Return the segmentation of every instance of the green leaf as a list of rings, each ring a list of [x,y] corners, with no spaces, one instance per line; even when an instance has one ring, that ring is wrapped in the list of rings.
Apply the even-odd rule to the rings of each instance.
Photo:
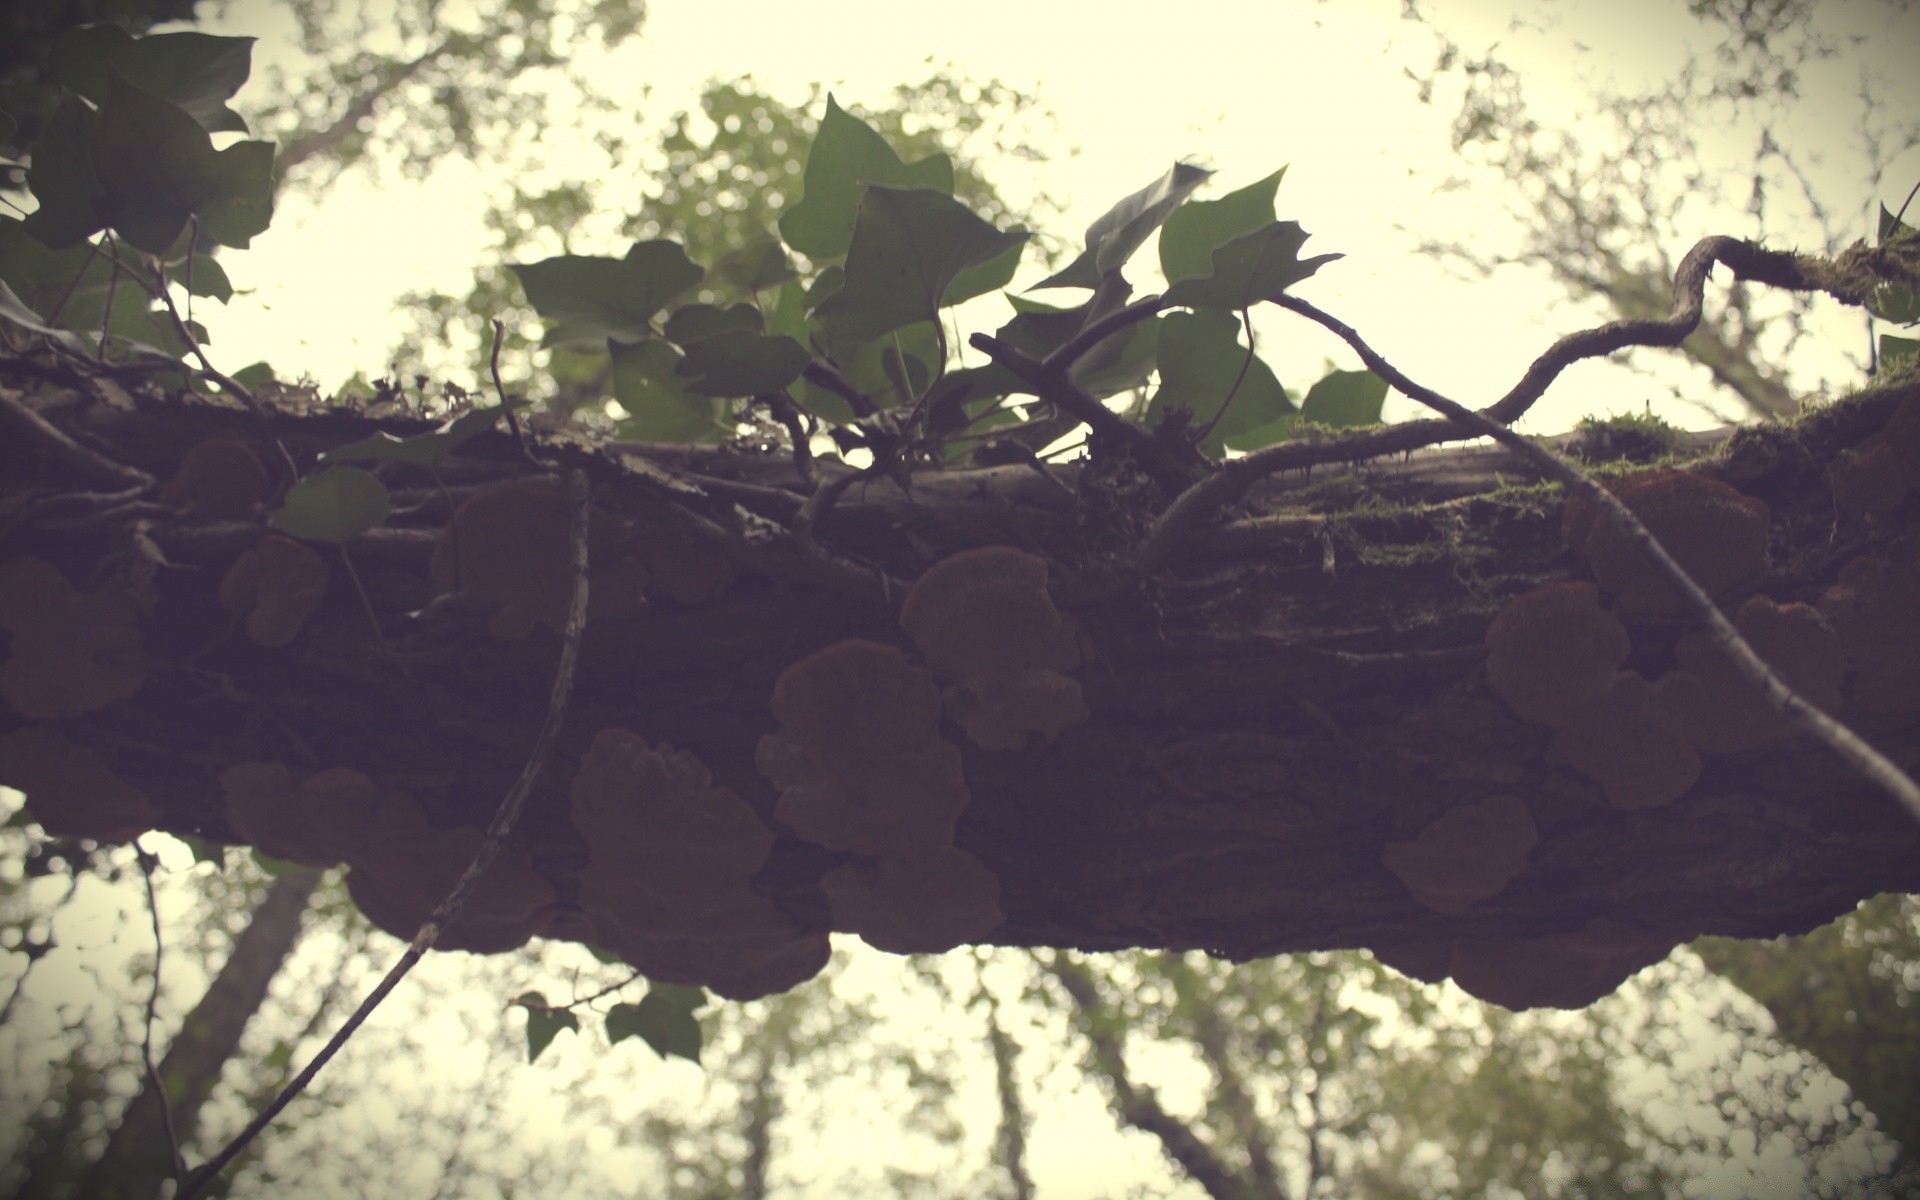
[[[1247,347],[1240,343],[1240,320],[1231,313],[1205,311],[1189,313],[1170,313],[1161,318],[1157,349],[1160,384],[1147,409],[1150,422],[1157,424],[1179,409],[1191,413],[1190,427],[1196,431],[1213,422],[1212,430],[1200,444],[1204,451],[1217,455],[1225,445],[1292,417],[1295,409],[1269,367],[1256,356],[1249,363]],[[1233,398],[1224,415],[1215,423],[1215,417],[1230,394]]]
[[[323,463],[378,461],[396,461],[433,469],[463,444],[494,426],[505,412],[525,407],[527,401],[515,400],[504,406],[498,405],[473,409],[429,432],[400,439],[384,432],[377,432],[365,439],[323,453],[318,458]]]
[[[84,355],[88,352],[87,342],[72,332],[56,329],[44,323],[13,291],[5,282],[0,281],[0,319],[34,332],[47,336],[73,353]]]
[[[187,287],[192,296],[211,298],[224,304],[231,300],[234,290],[229,278],[218,260],[209,255],[197,254],[191,260],[190,269],[183,269],[174,274],[175,281]]]
[[[379,525],[390,512],[391,504],[387,488],[371,474],[358,468],[338,466],[325,469],[300,481],[288,493],[281,509],[270,515],[269,523],[296,538],[342,544]]]
[[[572,1010],[547,1007],[543,993],[530,991],[522,994],[512,1004],[527,1011],[527,1026],[528,1062],[533,1063],[562,1030],[578,1031],[580,1023]]]
[[[31,165],[26,176],[29,185],[40,206],[23,220],[23,228],[39,241],[56,250],[76,246],[104,226],[102,184],[95,174],[87,142],[98,115],[75,95],[63,96],[31,147]]]
[[[243,386],[253,390],[267,383],[274,382],[277,377],[272,366],[267,361],[259,361],[234,372],[231,377]]]
[[[751,243],[722,257],[714,266],[715,277],[749,292],[755,292],[782,284],[797,277],[797,273],[784,247],[776,239],[766,238]]]
[[[1346,428],[1380,424],[1388,382],[1370,370],[1333,370],[1310,388],[1301,405],[1301,419],[1323,425]]]
[[[113,228],[135,247],[156,254],[165,254],[179,238],[190,217],[198,215],[207,234],[223,244],[244,248],[272,219],[272,144],[246,140],[216,152],[206,129],[179,106],[129,83],[118,71],[108,66],[106,96],[98,111],[75,114],[63,105],[35,145],[35,167],[30,180],[43,207],[28,218],[28,230],[55,248],[74,244],[105,226]]]
[[[1065,286],[1097,287],[1105,276],[1120,269],[1147,239],[1212,172],[1177,161],[1161,179],[1120,201],[1088,228],[1083,252],[1064,269],[1038,284],[1034,288]]]
[[[603,256],[560,255],[531,264],[510,264],[530,303],[548,327],[541,346],[600,344],[610,337],[629,343],[652,336],[651,318],[675,298],[698,283],[705,272],[688,258],[683,247],[669,239],[636,242],[621,260]]]
[[[245,121],[225,104],[249,78],[252,37],[219,37],[191,31],[153,34],[137,39],[115,24],[101,23],[62,30],[54,39],[50,65],[57,80],[97,105],[105,105],[110,90],[109,75],[115,69],[130,83],[179,107],[209,132],[247,132]]]
[[[1275,221],[1274,197],[1285,172],[1285,167],[1265,178],[1213,201],[1191,200],[1169,216],[1160,234],[1158,247],[1162,272],[1169,285],[1187,277],[1204,277],[1212,273],[1212,250]]]
[[[703,1033],[694,1012],[706,1003],[705,992],[699,988],[655,983],[639,1004],[615,1004],[607,1013],[607,1030],[610,1041],[616,1044],[627,1037],[638,1036],[661,1057],[677,1056],[699,1064]]]
[[[1023,386],[1016,376],[995,362],[984,366],[950,371],[939,380],[927,397],[926,432],[937,439],[964,429],[974,432],[1012,422],[1018,417],[1008,406],[984,420],[973,420],[994,401],[1021,390]]]
[[[682,306],[671,313],[663,327],[663,336],[669,341],[684,347],[695,341],[724,332],[744,330],[760,331],[762,321],[759,311],[753,304],[741,303],[725,308],[709,304],[695,303]]]
[[[790,336],[766,335],[754,330],[733,330],[689,343],[676,371],[688,379],[687,392],[700,396],[744,397],[778,390],[797,379],[812,357],[807,348]]]
[[[299,863],[265,855],[256,848],[251,851],[251,856],[256,866],[270,877],[277,878],[308,869]]]
[[[1888,334],[1882,334],[1879,341],[1879,361],[1884,365],[1890,365],[1906,359],[1910,359],[1920,356],[1920,339],[1911,339]]]
[[[1289,286],[1312,275],[1321,264],[1343,256],[1331,253],[1303,260],[1297,254],[1309,235],[1295,222],[1274,222],[1212,250],[1210,276],[1184,279],[1172,285],[1163,296],[1169,305],[1237,311],[1283,293]]]
[[[630,415],[619,427],[620,436],[631,440],[682,443],[719,441],[724,431],[717,420],[716,401],[688,393],[685,379],[676,371],[682,356],[670,345],[658,338],[636,343],[611,341],[607,344],[612,357],[612,380],[615,397]]]
[[[897,348],[908,379],[916,395],[932,381],[939,358],[939,342],[933,322],[921,322],[895,331],[886,337],[860,344],[850,355],[835,359],[842,373],[855,388],[873,399],[877,406],[886,410],[909,399],[898,390],[896,372],[889,369],[886,361]],[[839,396],[804,383],[801,395],[796,397],[811,411],[829,420],[844,421],[852,418]]]
[[[925,188],[907,190],[876,186],[867,189],[846,261],[846,284],[817,308],[816,315],[836,342],[864,342],[921,320],[936,321],[949,286],[967,270],[994,259],[1027,240],[1027,232],[1001,232],[948,195]]]
[[[878,132],[841,109],[831,95],[805,163],[802,199],[783,214],[777,223],[788,246],[815,259],[833,259],[849,253],[863,188],[871,184],[900,188],[928,188],[951,195],[954,186],[951,160],[944,154],[934,154],[910,164],[904,163]]]
[[[1111,395],[1141,385],[1153,369],[1159,322],[1151,318],[1102,340],[1076,361],[1069,375],[1095,398]],[[1072,308],[1058,308],[1009,294],[1008,299],[1016,310],[1016,316],[996,332],[999,339],[1042,359],[1068,341],[1094,319],[1099,297]]]
[[[1007,231],[1009,236],[1019,235],[1022,240],[1010,245],[994,258],[961,272],[947,288],[941,307],[952,307],[991,291],[1006,287],[1016,273],[1030,233],[1023,225]]]
[[[1904,223],[1882,203],[1880,207],[1878,225],[1878,244],[1885,247],[1891,239],[1901,236],[1920,236],[1920,231]]]
[[[220,870],[225,870],[226,863],[227,846],[184,834],[173,835],[189,849],[196,863],[210,863]]]

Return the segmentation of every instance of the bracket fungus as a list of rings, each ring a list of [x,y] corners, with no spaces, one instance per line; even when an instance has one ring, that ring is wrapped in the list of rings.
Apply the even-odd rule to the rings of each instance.
[[[161,814],[144,792],[117,776],[91,751],[45,726],[28,726],[0,735],[0,783],[24,792],[28,811],[50,836],[90,839],[102,843],[125,843],[154,827]]]
[[[495,603],[488,630],[504,640],[524,637],[538,624],[563,633],[572,596],[571,502],[563,488],[541,480],[512,480],[480,490],[461,504],[434,547],[430,568],[434,586],[440,594],[464,592]],[[596,507],[589,513],[590,620],[646,611],[647,569],[627,552],[628,526],[622,519]]]
[[[1065,673],[1081,666],[1086,652],[1073,619],[1058,611],[1047,592],[1048,567],[1044,559],[1009,547],[993,546],[964,551],[936,563],[918,579],[904,600],[899,620],[938,676],[954,682],[944,693],[947,711],[977,745],[994,750],[1021,749],[1033,731],[1053,740],[1067,728],[1086,723],[1090,716],[1077,682]]]
[[[580,872],[579,903],[593,914],[612,917],[642,936],[661,938],[717,938],[780,934],[794,930],[793,924],[749,883],[773,851],[775,836],[745,801],[712,781],[710,773],[692,754],[665,746],[655,747],[627,729],[608,728],[598,731],[571,788],[571,819],[586,841],[592,861]]]
[[[195,521],[239,520],[251,516],[272,491],[272,477],[248,445],[233,439],[214,438],[196,443],[184,453],[173,477],[159,492],[160,500],[174,508],[184,519]]]
[[[1637,673],[1618,673],[1604,693],[1569,713],[1556,727],[1550,753],[1601,784],[1611,807],[1632,810],[1663,806],[1682,796],[1698,779],[1704,763],[1684,732],[1690,714],[1702,703],[1700,681],[1683,673],[1670,673],[1651,685]]]
[[[240,556],[223,575],[218,588],[221,605],[243,621],[250,640],[269,649],[290,644],[324,599],[330,573],[323,559],[311,549],[290,538],[269,534]]]
[[[959,814],[969,801],[959,748],[938,735],[942,699],[928,671],[911,666],[898,649],[861,639],[835,643],[787,668],[775,683],[771,707],[782,728],[761,738],[755,759],[760,770],[781,792],[774,814],[804,838],[829,849],[871,855],[952,842]]]
[[[1450,977],[1461,989],[1478,998],[1515,1010],[1539,1007],[1581,1009],[1611,993],[1640,970],[1667,957],[1677,940],[1597,917],[1580,930],[1536,937],[1455,940],[1375,949],[1375,958],[1403,974],[1433,984]]]
[[[751,880],[772,854],[776,836],[744,800],[713,782],[710,772],[691,753],[651,744],[631,731],[610,727],[598,731],[571,787],[571,819],[587,842],[591,861],[580,871],[578,899],[588,918],[587,940],[606,947],[655,980],[709,988],[730,999],[751,999],[797,986],[823,969],[831,953],[825,930],[808,931],[752,886]]]
[[[1486,630],[1488,686],[1522,720],[1553,725],[1582,704],[1591,702],[1607,689],[1631,649],[1627,630],[1617,617],[1600,607],[1598,586],[1583,581],[1546,584],[1512,598]]]
[[[473,827],[436,828],[410,796],[385,788],[364,833],[356,835],[349,857],[348,894],[372,924],[402,939],[410,939],[448,896],[484,844],[485,833]],[[435,948],[489,954],[516,949],[547,929],[556,910],[557,894],[523,850],[505,845],[478,881],[457,918],[441,932]]]
[[[318,867],[346,861],[348,893],[371,924],[401,939],[410,939],[450,893],[479,850],[486,836],[475,827],[437,828],[413,799],[346,767],[322,771],[296,784],[289,769],[278,763],[242,763],[229,768],[221,777],[227,815],[236,830],[264,853]],[[514,949],[545,930],[557,909],[555,891],[522,850],[505,845],[470,894],[459,916],[441,932],[436,948],[492,954]]]
[[[1525,803],[1513,795],[1494,795],[1479,803],[1452,808],[1424,828],[1415,840],[1390,842],[1382,850],[1382,864],[1398,878],[1419,903],[1436,912],[1453,915],[1498,892],[1525,867],[1528,855],[1538,840],[1537,827]]]
[[[321,771],[296,784],[288,767],[278,762],[249,762],[230,765],[219,777],[226,815],[235,832],[265,855],[322,869],[347,860],[371,827],[380,792],[374,781],[356,770],[337,768]]]
[[[137,692],[147,675],[139,634],[133,627],[135,603],[112,581],[87,594],[75,591],[55,565],[25,555],[0,563],[0,626],[13,634],[10,655],[0,666],[0,696],[21,716],[38,719],[65,719],[88,713]]]
[[[858,934],[873,947],[897,954],[940,953],[983,939],[1003,922],[998,877],[974,856],[947,844],[912,853],[883,856],[871,865],[848,863],[827,872],[821,882],[833,914],[835,929]]]
[[[1863,711],[1884,713],[1920,710],[1920,538],[1903,537],[1888,548],[1885,558],[1857,558],[1842,568],[1836,584],[1822,595],[1819,607],[1834,624],[1842,649],[1853,664],[1852,702]]]
[[[1897,406],[1882,429],[1840,453],[1829,466],[1828,477],[1838,509],[1852,516],[1879,515],[1898,507],[1910,490],[1920,490],[1920,395],[1909,395]]]
[[[1680,636],[1674,655],[1681,670],[1701,681],[1704,697],[1685,723],[1688,739],[1704,754],[1732,754],[1790,738],[1800,732],[1799,725],[1774,709],[1762,693],[1745,679],[1707,633],[1696,629]],[[1735,614],[1735,625],[1757,654],[1810,703],[1829,712],[1840,708],[1845,664],[1838,636],[1815,608],[1800,604],[1781,605],[1764,596],[1753,596]]]
[[[1716,595],[1759,572],[1765,564],[1771,512],[1764,501],[1749,497],[1723,482],[1680,471],[1665,469],[1616,479],[1607,485],[1708,595]],[[1566,543],[1587,561],[1603,590],[1617,594],[1621,612],[1673,612],[1681,607],[1680,599],[1636,543],[1583,498],[1575,497],[1567,502],[1562,528]]]

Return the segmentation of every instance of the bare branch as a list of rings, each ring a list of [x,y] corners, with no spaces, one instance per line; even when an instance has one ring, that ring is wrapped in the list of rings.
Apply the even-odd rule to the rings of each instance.
[[[1404,394],[1440,412],[1477,435],[1489,437],[1537,462],[1545,472],[1588,499],[1652,561],[1663,578],[1677,591],[1747,681],[1762,691],[1774,708],[1831,747],[1856,771],[1891,795],[1920,822],[1920,785],[1847,727],[1801,697],[1757,655],[1726,616],[1619,498],[1568,460],[1549,449],[1510,430],[1487,413],[1476,412],[1410,380],[1374,351],[1353,329],[1302,299],[1281,295],[1274,302],[1325,327],[1348,344],[1370,368]],[[1697,319],[1699,307],[1696,291],[1693,312]]]
[[[486,839],[448,896],[418,930],[410,946],[331,1039],[254,1120],[182,1184],[175,1200],[193,1200],[299,1094],[433,945],[443,929],[457,919],[474,887],[491,865],[512,830],[564,724],[586,618],[588,599],[588,482],[585,470],[576,469],[570,474],[572,596],[547,713],[521,773],[500,803],[487,829]]]

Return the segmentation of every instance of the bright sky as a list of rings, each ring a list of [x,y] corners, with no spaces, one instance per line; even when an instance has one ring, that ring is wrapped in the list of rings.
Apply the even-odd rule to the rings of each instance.
[[[1327,4],[1184,0],[1174,20],[1164,10],[1075,0],[975,0],[961,8],[912,9],[887,0],[824,0],[798,7],[753,0],[654,0],[641,37],[595,68],[614,100],[631,97],[644,145],[675,109],[694,108],[703,81],[744,75],[793,100],[819,80],[846,102],[881,104],[894,85],[926,76],[929,60],[1032,93],[1058,116],[1061,143],[1053,163],[989,165],[989,174],[1013,197],[1042,191],[1068,210],[1053,230],[1076,244],[1088,222],[1182,158],[1221,172],[1200,196],[1218,196],[1287,164],[1278,209],[1313,234],[1305,253],[1346,252],[1302,289],[1420,381],[1476,405],[1499,395],[1552,339],[1595,320],[1545,279],[1512,271],[1489,283],[1460,279],[1412,250],[1419,238],[1481,240],[1495,252],[1515,249],[1496,187],[1441,193],[1435,187],[1453,165],[1447,139],[1452,103],[1418,106],[1405,71],[1429,69],[1437,46],[1430,29],[1401,20],[1398,2]],[[236,281],[259,290],[225,312],[202,310],[228,370],[264,356],[287,377],[306,371],[328,387],[359,371],[382,374],[398,327],[391,303],[409,287],[464,292],[472,266],[487,255],[480,219],[485,182],[469,163],[449,163],[421,184],[388,177],[378,190],[352,174],[314,206],[292,199],[252,250],[228,260]],[[1525,71],[1529,98],[1541,115],[1586,127],[1588,79],[1627,86],[1666,77],[1700,35],[1677,1],[1516,6],[1500,0],[1437,6],[1440,26],[1471,55],[1493,47]],[[1899,46],[1920,46],[1920,10],[1882,28],[1874,4],[1829,3],[1821,20],[1875,35],[1806,77],[1803,104],[1781,119],[1775,136],[1801,151],[1850,235],[1869,232],[1859,161],[1849,153],[1856,69],[1898,63]],[[1528,424],[1538,432],[1567,426],[1582,413],[1638,411],[1646,402],[1679,423],[1719,423],[1673,398],[1711,396],[1704,375],[1645,353],[1642,372],[1588,363],[1567,374]],[[1297,397],[1328,359],[1356,366],[1329,336],[1275,311],[1256,318],[1263,356]],[[270,0],[234,0],[220,31],[261,35],[256,62],[285,57],[291,22]],[[1862,320],[1823,304],[1810,359],[1831,379],[1865,346]],[[1746,183],[1731,173],[1726,196],[1689,210],[1696,223],[1664,234],[1673,257],[1707,233],[1741,232]],[[1754,131],[1710,132],[1705,150],[1737,167],[1750,157]],[[1895,207],[1920,171],[1920,150],[1894,163],[1880,199]],[[971,318],[989,328],[1006,318],[998,297],[977,303]],[[1904,71],[1904,112],[1920,110],[1920,82]],[[1818,241],[1818,230],[1786,231],[1799,245]]]

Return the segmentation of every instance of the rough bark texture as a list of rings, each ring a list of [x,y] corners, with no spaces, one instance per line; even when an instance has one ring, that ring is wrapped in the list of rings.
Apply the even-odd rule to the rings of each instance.
[[[1590,578],[1561,541],[1559,496],[1523,462],[1495,449],[1456,448],[1266,480],[1144,582],[1072,612],[1094,653],[1078,676],[1092,720],[1016,751],[982,751],[949,722],[971,794],[957,842],[998,875],[1005,920],[989,940],[1017,946],[1199,948],[1235,958],[1366,945],[1419,974],[1446,974],[1446,948],[1569,935],[1631,945],[1646,962],[1695,935],[1765,936],[1809,930],[1882,890],[1920,891],[1920,826],[1807,737],[1707,759],[1701,779],[1673,804],[1631,812],[1609,807],[1598,783],[1548,757],[1549,729],[1518,719],[1486,688],[1484,633],[1505,600],[1547,581]],[[386,642],[337,568],[324,604],[290,645],[268,649],[239,634],[215,594],[222,572],[266,531],[258,519],[205,523],[142,500],[97,514],[27,504],[118,488],[21,426],[0,451],[7,527],[0,558],[39,555],[83,589],[160,552],[139,630],[150,671],[137,693],[57,725],[152,799],[164,830],[231,840],[216,778],[234,762],[285,762],[296,777],[345,766],[416,796],[437,826],[482,826],[520,765],[545,708],[558,639],[545,629],[504,641],[459,607],[435,603],[428,561],[449,509],[418,468],[388,469],[397,513],[350,547]],[[784,534],[804,494],[786,455],[754,448],[619,447],[553,440],[539,451],[550,467],[588,466],[596,507],[712,536],[737,567],[725,589],[694,604],[653,593],[650,612],[590,622],[568,729],[515,838],[566,902],[587,849],[567,818],[568,785],[595,732],[614,725],[689,751],[781,834],[754,886],[811,929],[828,926],[819,877],[844,857],[800,841],[774,821],[775,790],[754,767],[775,679],[793,662],[840,639],[863,638],[912,649],[871,569],[905,581],[962,548],[1001,543],[1047,558],[1056,575],[1099,566],[1132,545],[1168,496],[1111,457],[1080,468],[992,467],[854,484],[813,528],[826,559]],[[1834,404],[1793,426],[1736,432],[1690,467],[1769,504],[1769,567],[1719,598],[1816,602],[1851,559],[1879,555],[1920,524],[1920,493],[1869,519],[1838,513],[1826,466],[1877,430],[1916,388],[1910,381]],[[270,467],[281,459],[257,417],[214,401],[146,396],[120,406],[42,378],[14,377],[9,392],[85,447],[166,480],[189,447],[214,436],[248,441]],[[1524,868],[1498,893],[1450,915],[1428,909],[1381,863],[1384,844],[1412,839],[1443,813],[1501,793],[1523,799],[1539,832]],[[380,429],[407,436],[430,422],[280,401],[270,428],[297,464]],[[453,497],[537,468],[501,432],[478,438],[441,470]],[[1845,710],[1840,715],[1908,770],[1920,757],[1920,714]],[[1671,667],[1676,621],[1631,618],[1631,668],[1653,679]]]

